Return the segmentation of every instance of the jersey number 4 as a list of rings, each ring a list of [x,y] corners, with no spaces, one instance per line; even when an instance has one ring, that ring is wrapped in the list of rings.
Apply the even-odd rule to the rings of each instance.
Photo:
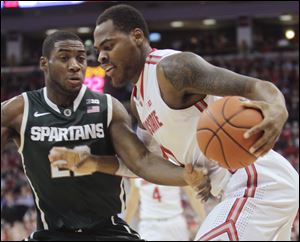
[[[153,196],[152,194],[153,199],[159,201],[157,202],[161,202],[161,197],[159,189],[159,187],[155,187],[153,191]]]

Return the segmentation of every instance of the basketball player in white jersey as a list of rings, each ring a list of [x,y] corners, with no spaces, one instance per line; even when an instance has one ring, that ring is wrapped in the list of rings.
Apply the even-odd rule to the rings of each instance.
[[[202,58],[192,53],[169,50],[153,50],[149,44],[147,26],[141,14],[135,9],[126,5],[117,5],[106,10],[98,17],[94,34],[94,46],[99,52],[98,60],[111,78],[114,86],[123,86],[130,81],[135,84],[132,97],[132,111],[139,120],[139,127],[147,130],[149,136],[153,137],[160,145],[165,157],[171,158],[182,165],[192,164],[206,167],[210,176],[213,196],[222,194],[222,200],[209,214],[201,226],[194,240],[290,240],[291,227],[299,206],[299,176],[286,159],[271,149],[279,135],[288,116],[283,95],[272,83],[234,73],[228,70],[211,65]],[[245,97],[251,100],[245,106],[260,109],[264,117],[263,121],[246,132],[245,138],[262,131],[264,135],[251,147],[250,152],[258,158],[255,163],[245,168],[234,171],[229,171],[219,167],[214,163],[205,159],[197,147],[196,134],[196,124],[206,106],[215,100],[216,96],[236,95]],[[102,157],[88,157],[75,166],[68,165],[69,169],[88,169],[102,171],[95,163],[101,163]],[[139,176],[143,176],[135,165],[127,160],[123,162]],[[63,153],[54,159],[67,158]],[[111,160],[118,164],[116,158]],[[132,146],[128,144],[124,149]]]
[[[187,186],[181,190],[180,187],[156,185],[157,184],[150,183],[141,178],[131,179],[131,185],[125,212],[124,219],[129,225],[139,206],[139,218],[138,231],[142,238],[146,240],[157,241],[188,241],[190,237],[186,219],[183,213],[182,202],[182,191],[185,192],[193,209],[198,215],[200,220],[203,221],[205,216],[205,210],[202,203],[195,199],[193,190]]]

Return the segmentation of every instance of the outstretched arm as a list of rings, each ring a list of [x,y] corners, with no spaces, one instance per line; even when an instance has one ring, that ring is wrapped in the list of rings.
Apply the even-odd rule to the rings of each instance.
[[[100,172],[112,175],[122,176],[125,177],[136,178],[137,176],[133,173],[126,167],[122,161],[115,156],[106,156],[104,155],[100,156],[94,155],[88,152],[87,146],[82,146],[80,147],[75,147],[74,149],[70,149],[65,147],[54,147],[50,150],[48,158],[52,165],[60,168],[69,169],[76,173],[83,174],[90,174],[94,172]]]
[[[205,193],[209,193],[211,187],[208,175],[200,169],[187,169],[177,166],[157,155],[149,151],[130,128],[129,115],[121,103],[113,98],[113,111],[112,120],[109,128],[112,142],[116,152],[119,157],[132,172],[148,181],[152,183],[163,185],[180,186],[190,185],[197,191],[202,194]],[[61,147],[54,147],[50,152],[49,159],[53,165],[63,168],[66,168],[81,173],[103,172],[111,174],[115,174],[120,167],[116,157],[108,156],[97,156],[91,155],[85,152],[81,152]]]
[[[282,94],[275,85],[267,81],[263,81],[258,79],[238,74],[226,69],[211,65],[202,58],[192,53],[184,52],[166,57],[160,62],[157,68],[158,78],[169,82],[178,92],[182,92],[186,94],[197,94],[223,96],[242,96],[255,101],[243,104],[247,106],[260,109],[264,116],[264,120],[259,124],[248,130],[245,134],[245,138],[261,131],[265,134],[256,142],[250,150],[257,156],[263,155],[271,149],[280,133],[285,122],[288,116],[284,98]]]
[[[153,183],[164,185],[184,186],[188,184],[184,181],[184,169],[175,165],[168,161],[150,152],[145,146],[137,137],[135,133],[131,129],[129,116],[127,112],[120,102],[113,98],[113,115],[110,127],[110,133],[115,150],[118,155],[130,170],[139,176]]]

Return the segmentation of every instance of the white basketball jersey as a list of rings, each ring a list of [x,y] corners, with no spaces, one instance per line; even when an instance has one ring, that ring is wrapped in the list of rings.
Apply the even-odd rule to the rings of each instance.
[[[163,156],[174,161],[180,165],[191,163],[198,164],[209,169],[212,188],[212,195],[218,195],[219,191],[225,187],[230,177],[230,173],[225,169],[221,168],[216,164],[211,161],[207,160],[199,149],[197,144],[196,133],[197,123],[203,111],[209,103],[213,102],[220,97],[212,96],[207,96],[194,105],[188,108],[179,110],[175,110],[168,107],[161,97],[156,72],[156,67],[158,62],[165,57],[179,52],[172,50],[154,50],[147,58],[142,72],[133,92],[133,96],[141,122],[148,131],[160,145]]]
[[[141,178],[137,178],[135,181],[135,185],[138,187],[140,196],[140,219],[164,219],[174,217],[182,213],[183,211],[181,203],[180,188],[173,186],[165,186],[153,184],[148,182]]]
[[[224,190],[221,202],[210,212],[201,227],[195,239],[196,241],[215,240],[259,240],[268,241],[281,239],[285,241],[290,238],[291,226],[299,206],[299,175],[287,160],[279,154],[272,150],[262,157],[258,158],[255,163],[238,170],[231,175],[226,169],[219,167],[214,163],[205,159],[198,147],[196,137],[196,128],[198,120],[206,106],[219,97],[209,96],[190,107],[182,110],[174,110],[168,107],[161,97],[156,72],[157,63],[163,58],[178,52],[171,50],[158,50],[153,52],[148,56],[143,70],[134,90],[133,95],[140,118],[144,126],[161,146],[165,158],[171,158],[179,164],[197,163],[209,169],[212,188],[212,192],[215,196],[220,189]]]

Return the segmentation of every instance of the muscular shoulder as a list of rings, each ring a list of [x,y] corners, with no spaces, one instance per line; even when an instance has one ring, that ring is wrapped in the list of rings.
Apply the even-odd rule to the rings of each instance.
[[[163,78],[167,80],[172,86],[178,90],[185,90],[193,87],[198,85],[199,80],[205,80],[208,78],[208,74],[212,66],[202,58],[199,56],[190,52],[182,52],[168,56],[161,60],[157,67],[157,73],[159,78]]]
[[[199,95],[214,95],[219,96],[234,95],[238,95],[242,96],[249,95],[248,93],[255,84],[257,80],[238,74],[223,68],[212,65],[199,56],[189,52],[182,52],[182,53],[171,55],[161,60],[157,67],[157,74],[159,81],[163,80],[163,81],[177,90],[183,92],[188,95],[194,94]]]
[[[3,127],[7,127],[14,128],[20,125],[22,118],[24,106],[24,101],[23,96],[20,95],[8,100],[1,103],[1,126]]]

